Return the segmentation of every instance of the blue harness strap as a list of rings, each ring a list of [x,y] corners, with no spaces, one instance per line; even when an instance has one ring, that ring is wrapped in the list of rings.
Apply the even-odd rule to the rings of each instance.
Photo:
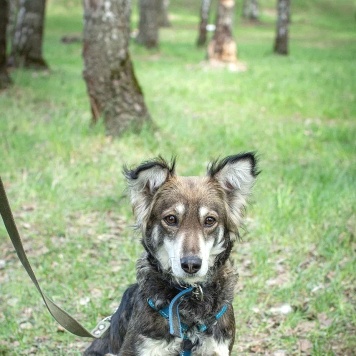
[[[180,356],[191,356],[192,351],[191,351],[194,345],[190,339],[188,338],[187,333],[190,328],[188,325],[180,321],[179,306],[185,296],[191,295],[194,287],[190,287],[179,292],[172,300],[169,305],[161,309],[157,309],[152,299],[149,298],[147,301],[150,307],[159,313],[163,317],[168,320],[169,326],[169,331],[172,336],[178,337],[183,339],[182,350],[180,353]],[[205,324],[198,324],[193,326],[200,332],[204,332],[212,325],[224,315],[228,308],[228,304],[224,304],[217,314],[210,318],[209,322]]]
[[[168,320],[169,326],[169,330],[171,335],[181,338],[184,338],[184,335],[189,328],[186,324],[180,321],[179,306],[181,302],[185,296],[190,295],[193,289],[192,287],[183,290],[174,297],[168,306],[164,307],[161,309],[157,309],[152,299],[147,300],[150,307],[158,312],[163,317]]]
[[[190,288],[184,289],[173,298],[169,305],[169,319],[170,334],[177,337],[182,338],[183,338],[182,327],[182,325],[180,321],[179,306],[182,301],[186,295],[190,295],[193,291],[193,287],[188,287]]]

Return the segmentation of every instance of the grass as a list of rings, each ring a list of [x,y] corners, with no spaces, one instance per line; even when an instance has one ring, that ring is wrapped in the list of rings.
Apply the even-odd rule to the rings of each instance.
[[[348,0],[301,1],[293,5],[290,33],[290,57],[280,57],[272,54],[275,6],[273,1],[267,1],[263,8],[260,25],[252,25],[237,18],[235,34],[240,58],[250,68],[244,73],[208,69],[201,64],[206,51],[195,47],[199,5],[192,2],[172,3],[171,11],[173,27],[161,30],[159,51],[150,52],[132,43],[131,50],[137,76],[145,94],[145,101],[158,128],[156,132],[145,130],[139,134],[126,133],[120,140],[105,136],[103,126],[90,127],[90,110],[82,73],[81,44],[61,45],[60,36],[80,33],[82,28],[81,10],[75,1],[49,2],[46,18],[44,54],[50,66],[50,72],[12,71],[15,86],[0,95],[0,169],[29,258],[45,291],[56,301],[89,328],[115,309],[126,286],[135,280],[135,261],[142,251],[138,238],[132,230],[133,221],[121,172],[123,163],[132,165],[159,154],[169,157],[178,155],[178,173],[188,175],[203,174],[208,160],[250,149],[259,153],[262,172],[254,189],[254,203],[248,211],[243,241],[235,247],[234,258],[241,275],[234,306],[239,327],[233,355],[255,353],[272,354],[352,355],[356,347],[355,332],[355,200],[356,75],[353,7]],[[1,265],[0,272],[0,355],[78,355],[88,343],[62,331],[44,308],[37,292],[18,261],[4,227],[0,226]],[[291,306],[291,312],[282,314],[280,305]]]

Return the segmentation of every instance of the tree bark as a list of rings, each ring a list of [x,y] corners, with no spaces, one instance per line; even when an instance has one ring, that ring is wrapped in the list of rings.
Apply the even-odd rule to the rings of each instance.
[[[209,60],[215,60],[224,62],[229,63],[235,63],[237,60],[237,46],[232,34],[233,20],[233,16],[235,1],[233,0],[219,0],[218,11],[216,23],[216,29],[213,38],[210,43],[208,47],[208,56]]]
[[[0,90],[5,89],[10,86],[12,82],[7,70],[6,47],[7,38],[6,37],[8,19],[9,11],[9,5],[8,0],[0,0],[0,10],[1,8],[0,17]]]
[[[199,26],[199,35],[197,41],[197,46],[203,46],[206,44],[207,38],[207,27],[209,19],[209,15],[211,6],[211,0],[202,0],[201,3],[200,18],[201,18]]]
[[[251,21],[258,21],[259,19],[259,5],[258,0],[244,0],[243,7],[243,17]]]
[[[145,105],[142,92],[135,76],[128,48],[130,35],[129,19],[130,15],[130,0],[84,0],[84,39],[83,48],[84,68],[83,75],[86,82],[91,107],[93,122],[97,122],[103,116],[107,133],[116,136],[129,128],[140,128],[144,122],[151,121]]]
[[[274,46],[274,52],[281,55],[288,55],[288,28],[290,16],[290,0],[278,0],[277,6],[278,14],[276,30],[276,36]]]
[[[47,64],[43,58],[42,51],[42,47],[44,26],[45,4],[45,0],[20,0],[19,6],[19,10],[17,15],[16,24],[12,41],[12,48],[9,60],[9,65],[16,67],[25,67],[37,69],[44,69],[48,68]]]
[[[139,0],[139,32],[136,39],[137,43],[144,45],[147,48],[157,48],[159,43],[159,15],[161,11],[161,0]]]

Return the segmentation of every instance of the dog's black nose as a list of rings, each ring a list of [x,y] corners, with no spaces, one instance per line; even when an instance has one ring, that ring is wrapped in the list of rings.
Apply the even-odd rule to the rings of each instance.
[[[199,271],[201,267],[202,263],[202,259],[196,256],[191,256],[187,257],[184,257],[180,259],[182,269],[187,273],[192,274],[193,274]]]

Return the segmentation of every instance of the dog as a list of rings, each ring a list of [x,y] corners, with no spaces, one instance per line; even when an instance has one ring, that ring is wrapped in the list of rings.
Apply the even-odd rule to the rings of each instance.
[[[200,177],[183,177],[175,174],[175,158],[170,163],[160,157],[143,163],[134,169],[123,168],[126,177],[137,228],[142,232],[142,242],[145,252],[137,262],[137,282],[125,291],[118,309],[110,318],[110,327],[100,339],[96,339],[83,354],[87,356],[101,355],[142,356],[162,356],[191,355],[196,356],[231,355],[235,334],[235,323],[232,303],[238,275],[230,259],[230,255],[234,242],[238,238],[243,215],[251,190],[258,174],[256,157],[254,153],[249,152],[230,156],[209,164],[206,176]]]

